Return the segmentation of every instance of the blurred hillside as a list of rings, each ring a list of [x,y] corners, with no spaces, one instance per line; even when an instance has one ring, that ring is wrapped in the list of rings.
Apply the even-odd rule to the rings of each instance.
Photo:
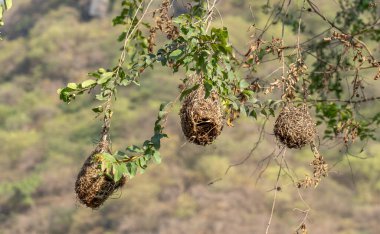
[[[274,150],[276,144],[271,134],[272,122],[267,124],[265,137],[260,146],[249,160],[242,165],[234,167],[224,176],[229,165],[238,162],[246,156],[257,140],[263,120],[240,119],[233,128],[227,128],[212,146],[205,147],[195,146],[187,143],[181,132],[178,114],[179,107],[170,115],[167,130],[169,138],[164,141],[162,150],[163,162],[130,181],[97,211],[80,206],[75,197],[74,184],[78,171],[96,143],[101,123],[88,108],[97,105],[91,97],[82,97],[69,105],[61,104],[55,91],[67,82],[85,80],[87,73],[101,67],[108,67],[116,63],[121,45],[116,40],[121,29],[112,27],[111,20],[118,7],[117,3],[104,18],[89,18],[88,12],[89,0],[17,0],[5,19],[6,25],[0,30],[4,39],[0,44],[0,234],[23,233],[164,233],[264,233],[271,209],[278,166],[273,160],[261,177],[259,172],[269,161],[261,161]],[[271,228],[271,233],[293,233],[305,215],[301,210],[309,210],[308,228],[311,233],[374,234],[380,231],[380,144],[370,141],[359,156],[345,155],[344,148],[334,147],[335,141],[320,147],[330,165],[334,165],[334,170],[316,189],[298,190],[292,185],[288,175],[282,175],[281,191],[277,195],[277,203]],[[178,95],[179,74],[174,75],[165,69],[145,72],[140,87],[130,87],[119,93],[112,125],[113,149],[119,149],[132,144],[139,144],[151,135],[157,111],[161,102],[170,101]],[[243,51],[249,40],[248,28],[254,23],[259,27],[265,25],[266,17],[260,8],[267,1],[252,1],[232,0],[222,2],[219,8],[224,20],[215,19],[215,25],[223,24],[230,29],[232,42]],[[302,150],[288,150],[286,157],[289,166],[301,179],[308,170],[312,157],[309,149]],[[314,24],[315,18],[309,16],[304,20],[311,26],[310,30],[323,31],[323,25]],[[270,64],[258,72],[258,76],[269,73]],[[289,42],[294,41],[291,28],[286,27]],[[280,24],[272,28],[274,36],[280,34]],[[319,7],[329,14],[333,14],[326,4]],[[377,86],[368,91],[375,93],[380,91]],[[380,110],[376,102],[370,108]],[[354,148],[355,154],[360,153],[360,148]],[[210,186],[209,182],[222,178]]]

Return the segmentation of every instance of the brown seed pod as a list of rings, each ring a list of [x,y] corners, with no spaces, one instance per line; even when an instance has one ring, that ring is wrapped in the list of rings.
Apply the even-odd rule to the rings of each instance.
[[[281,111],[275,123],[274,128],[274,133],[277,139],[278,140],[289,148],[301,148],[307,144],[310,144],[314,140],[316,133],[316,129],[315,124],[307,109],[307,105],[303,105],[299,107],[295,107],[289,104],[288,103]]]
[[[104,203],[113,192],[125,184],[127,178],[122,177],[116,184],[113,179],[103,174],[100,168],[99,163],[96,159],[96,155],[100,153],[106,152],[110,152],[108,145],[108,143],[100,143],[96,148],[86,160],[81,169],[77,177],[75,185],[75,191],[81,203],[91,208],[97,208]]]
[[[220,135],[223,128],[223,117],[219,97],[216,93],[212,92],[209,97],[205,100],[205,90],[202,84],[198,89],[189,94],[185,99],[182,106],[180,112],[181,124],[183,132],[189,142],[204,146],[210,144]]]

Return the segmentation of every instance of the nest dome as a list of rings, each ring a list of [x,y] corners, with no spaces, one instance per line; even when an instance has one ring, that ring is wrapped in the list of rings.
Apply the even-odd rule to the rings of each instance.
[[[104,203],[113,192],[125,184],[127,178],[122,177],[116,184],[113,179],[103,174],[100,168],[99,162],[96,159],[96,155],[100,153],[106,152],[110,152],[108,149],[108,144],[99,144],[98,146],[86,160],[81,169],[77,177],[75,185],[75,191],[80,202],[88,207],[93,208],[97,208]]]
[[[223,118],[221,106],[219,96],[213,91],[205,100],[205,91],[202,84],[198,89],[189,94],[185,99],[183,103],[182,107],[180,111],[181,125],[183,132],[189,142],[204,146],[210,144],[220,135],[223,128]]]
[[[299,107],[296,107],[288,103],[281,111],[275,123],[274,128],[274,133],[278,141],[285,145],[289,148],[301,148],[307,144],[310,144],[314,140],[316,133],[316,128],[315,123],[309,113],[305,104]]]

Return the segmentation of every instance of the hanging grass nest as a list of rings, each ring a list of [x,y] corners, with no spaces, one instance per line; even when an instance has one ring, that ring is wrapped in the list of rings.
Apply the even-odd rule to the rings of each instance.
[[[108,145],[108,143],[100,143],[97,147],[92,153],[86,160],[81,169],[77,177],[75,185],[75,191],[81,203],[91,208],[97,208],[104,203],[113,192],[125,184],[126,178],[122,177],[116,184],[113,179],[103,174],[100,168],[99,162],[96,159],[96,155],[100,153],[106,152],[110,152]]]
[[[275,123],[274,128],[274,133],[276,137],[281,143],[285,145],[289,148],[301,148],[307,144],[310,144],[314,139],[316,134],[316,130],[315,123],[309,113],[305,104],[299,107],[295,107],[288,103],[281,111]]]
[[[202,84],[198,89],[190,93],[185,99],[182,106],[180,112],[181,124],[183,132],[189,142],[204,146],[210,144],[220,135],[223,128],[223,118],[221,106],[219,96],[214,92],[211,93],[207,99],[205,99],[205,90]]]

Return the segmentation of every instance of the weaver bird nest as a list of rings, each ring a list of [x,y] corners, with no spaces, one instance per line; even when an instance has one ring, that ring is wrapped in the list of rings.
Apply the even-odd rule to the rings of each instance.
[[[189,94],[185,99],[181,108],[180,112],[181,124],[183,132],[189,142],[204,146],[210,144],[220,135],[223,128],[223,118],[219,96],[214,92],[211,93],[207,99],[205,99],[205,91],[202,84],[198,89]]]
[[[285,145],[289,148],[301,148],[307,144],[309,144],[314,140],[316,133],[316,129],[315,124],[307,109],[307,105],[303,105],[299,107],[295,107],[288,104],[281,111],[275,123],[274,128],[274,133],[276,137],[281,143]]]
[[[105,175],[101,170],[100,165],[96,157],[97,154],[105,152],[110,152],[108,147],[108,143],[99,143],[99,144],[89,157],[85,161],[77,177],[75,185],[75,190],[80,202],[88,207],[93,208],[97,208],[104,203],[113,192],[125,184],[126,179],[123,176],[116,184],[113,179]]]

